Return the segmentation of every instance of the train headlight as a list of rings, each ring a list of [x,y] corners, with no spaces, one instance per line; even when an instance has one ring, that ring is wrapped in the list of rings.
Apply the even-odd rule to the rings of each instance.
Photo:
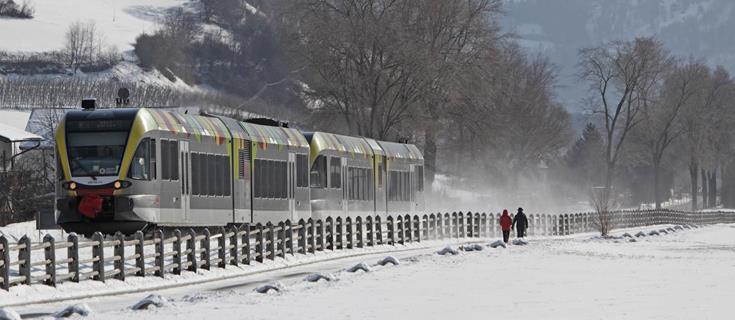
[[[113,183],[114,190],[115,189],[122,189],[130,187],[133,184],[129,181],[118,180]]]
[[[69,190],[73,191],[77,189],[77,185],[76,183],[72,181],[73,182],[64,182],[62,185],[63,188]]]

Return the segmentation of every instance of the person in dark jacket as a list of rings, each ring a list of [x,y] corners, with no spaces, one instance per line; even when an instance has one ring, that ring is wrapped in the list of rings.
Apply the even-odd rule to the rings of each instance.
[[[512,222],[511,218],[508,213],[507,209],[505,210],[504,210],[502,215],[500,219],[500,224],[503,235],[503,241],[508,244],[511,229],[512,227]]]
[[[526,216],[523,212],[523,208],[518,208],[518,212],[517,213],[514,217],[512,221],[513,226],[517,227],[516,228],[516,233],[517,237],[522,238],[525,236],[525,232],[528,227],[528,221]]]

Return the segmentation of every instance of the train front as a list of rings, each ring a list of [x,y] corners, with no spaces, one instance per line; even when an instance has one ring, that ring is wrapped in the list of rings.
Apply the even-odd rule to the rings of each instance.
[[[155,146],[151,148],[149,139],[144,139],[145,123],[139,115],[140,109],[89,109],[89,110],[69,112],[60,123],[55,134],[57,167],[56,202],[57,223],[66,231],[89,235],[97,231],[108,234],[114,233],[118,231],[127,234],[143,229],[156,219],[157,196],[141,194],[142,189],[150,189],[151,176],[155,170],[155,153],[151,158],[151,151],[155,152]]]

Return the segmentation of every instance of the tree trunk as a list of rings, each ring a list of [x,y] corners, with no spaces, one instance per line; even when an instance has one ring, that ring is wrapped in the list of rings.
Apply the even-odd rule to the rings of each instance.
[[[698,165],[695,159],[691,159],[689,164],[691,193],[691,200],[692,208],[691,206],[692,211],[696,211],[698,208],[698,198],[697,200],[698,192]]]
[[[708,187],[709,195],[709,201],[710,207],[716,207],[717,205],[717,169],[715,168],[716,169],[712,169],[709,173],[709,189]]]
[[[436,154],[437,150],[436,143],[436,135],[433,128],[427,128],[425,131],[424,166],[424,179],[427,185],[431,186],[434,180],[436,171]]]
[[[660,176],[660,163],[654,159],[653,163],[654,179],[654,192],[655,208],[658,210],[662,209],[661,208],[660,190],[660,180],[659,182]]]
[[[701,168],[702,184],[702,205],[703,209],[705,209],[709,208],[709,206],[708,199],[709,201],[708,192],[708,181],[705,169]]]

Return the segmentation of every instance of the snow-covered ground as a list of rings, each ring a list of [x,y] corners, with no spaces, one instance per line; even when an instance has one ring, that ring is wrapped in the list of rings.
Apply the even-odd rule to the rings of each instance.
[[[34,19],[18,19],[0,18],[0,51],[17,52],[37,52],[54,51],[63,48],[64,36],[69,25],[77,21],[94,21],[98,30],[104,35],[106,44],[116,46],[121,50],[126,51],[132,48],[135,38],[142,33],[154,31],[156,23],[166,9],[183,4],[188,1],[180,0],[30,0],[35,9]]]
[[[730,319],[735,292],[735,276],[735,225],[716,225],[698,229],[686,230],[659,236],[647,236],[630,243],[625,239],[599,239],[590,234],[548,238],[531,238],[528,245],[460,253],[455,256],[440,256],[434,253],[442,244],[416,252],[397,255],[401,262],[398,266],[375,266],[378,257],[357,257],[295,270],[289,274],[258,274],[229,281],[230,286],[196,287],[159,292],[170,302],[167,306],[148,311],[132,311],[129,307],[150,293],[84,300],[92,309],[91,319],[165,319],[198,318],[221,319],[447,319],[458,318],[481,319],[497,318],[518,319]],[[278,280],[284,289],[281,293],[257,294],[252,288]],[[49,312],[63,309],[64,304],[17,308],[20,313]],[[305,282],[303,277],[312,272],[330,273],[336,281]],[[373,266],[370,272],[348,273],[343,269],[363,260]],[[660,229],[666,225],[615,231],[615,235]]]

